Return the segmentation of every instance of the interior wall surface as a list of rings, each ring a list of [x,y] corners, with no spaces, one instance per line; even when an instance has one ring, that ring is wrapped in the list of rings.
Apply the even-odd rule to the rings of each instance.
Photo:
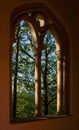
[[[79,130],[79,126],[78,122],[79,116],[79,84],[79,28],[79,18],[78,7],[78,3],[76,0],[74,4],[74,2],[70,0],[35,0],[28,0],[30,1],[24,0],[1,0],[0,5],[0,130]],[[10,94],[10,70],[10,16],[13,9],[27,3],[32,3],[35,2],[40,2],[44,4],[53,11],[57,18],[59,20],[66,30],[68,34],[69,42],[70,60],[71,66],[70,64],[71,70],[71,87],[70,91],[71,95],[71,116],[69,116],[61,118],[55,118],[47,120],[36,121],[23,123],[11,124],[10,121]]]

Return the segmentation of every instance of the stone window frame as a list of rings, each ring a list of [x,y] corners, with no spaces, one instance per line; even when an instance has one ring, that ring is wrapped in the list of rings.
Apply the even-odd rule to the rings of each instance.
[[[36,41],[36,37],[33,34],[35,33],[30,23],[30,21],[29,17],[26,17],[25,13],[30,13],[32,11],[38,11],[45,15],[46,19],[45,20],[47,19],[47,24],[46,29],[43,34],[43,37],[46,33],[47,27],[48,27],[50,31],[51,31],[54,36],[56,44],[56,53],[58,58],[57,63],[57,111],[58,115],[64,116],[62,115],[69,115],[70,113],[70,95],[69,97],[70,89],[70,70],[69,63],[70,65],[69,58],[70,57],[69,54],[68,37],[66,31],[63,26],[54,14],[52,10],[50,10],[48,6],[42,3],[31,3],[33,4],[28,4],[18,7],[11,12],[10,24],[10,28],[11,34],[10,32],[10,37],[11,47],[12,45],[12,44],[15,40],[14,35],[15,29],[17,25],[18,22],[22,19],[27,20],[25,19],[29,19],[29,20],[28,24],[32,34],[34,40],[34,37]],[[41,116],[40,105],[39,103],[36,113],[37,117]],[[39,101],[40,104],[40,98],[39,90],[40,89],[36,90],[39,96],[37,101],[36,99],[37,105]],[[10,116],[12,122],[13,118],[11,112],[11,99],[10,102]],[[34,22],[31,21],[31,22],[34,26],[35,28]],[[10,88],[10,97],[11,95],[11,86]],[[38,89],[40,85],[38,83]],[[40,30],[40,28],[37,29]],[[38,33],[38,32],[39,31],[35,32]],[[36,35],[37,37],[37,34]]]

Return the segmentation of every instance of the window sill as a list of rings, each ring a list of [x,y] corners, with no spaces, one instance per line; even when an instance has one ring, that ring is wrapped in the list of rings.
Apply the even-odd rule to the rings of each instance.
[[[18,119],[14,119],[10,121],[12,125],[13,124],[20,123],[24,123],[31,122],[45,120],[51,119],[55,119],[59,118],[57,119],[62,118],[70,117],[72,115],[45,115],[47,116],[36,117],[32,118],[28,118]]]

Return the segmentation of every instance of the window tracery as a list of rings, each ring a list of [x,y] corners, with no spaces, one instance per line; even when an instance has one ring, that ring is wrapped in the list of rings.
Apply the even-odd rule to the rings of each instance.
[[[56,34],[55,30],[55,26],[52,19],[50,20],[49,16],[43,13],[45,12],[39,11],[35,11],[31,12],[28,10],[29,13],[25,12],[21,14],[23,15],[17,14],[18,17],[14,19],[14,22],[12,22],[13,27],[12,30],[13,36],[12,34],[12,39],[14,39],[14,41],[10,40],[12,41],[12,119],[20,118],[39,117],[46,115],[54,115],[61,114],[61,115],[65,113],[66,115],[66,112],[64,112],[64,108],[66,107],[66,105],[64,106],[64,98],[66,98],[66,95],[64,95],[64,88],[66,87],[64,83],[63,83],[66,79],[64,72],[64,69],[66,74],[66,68],[64,68],[66,65],[66,61],[62,58],[66,57],[65,53],[62,53],[61,45],[59,37],[55,38],[54,36],[58,36],[52,34]],[[30,93],[31,98],[28,96],[27,97],[24,103],[29,104],[24,106],[25,108],[24,107],[25,114],[20,112],[19,114],[18,109],[19,108],[20,110],[23,106],[19,103],[19,97],[20,99],[18,92],[22,93],[22,91],[28,95],[29,95]],[[23,80],[23,75],[25,76]],[[30,110],[28,112],[27,108],[28,109]]]

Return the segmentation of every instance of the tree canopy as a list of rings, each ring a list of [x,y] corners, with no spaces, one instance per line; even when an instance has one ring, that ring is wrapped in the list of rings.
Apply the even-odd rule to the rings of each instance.
[[[16,42],[12,44],[12,101],[13,111],[13,115],[18,118],[27,118],[34,117],[35,111],[35,55],[36,55],[34,50],[33,49],[32,44],[33,40],[32,35],[30,29],[27,24],[27,21],[21,20],[15,31],[15,35],[17,38]],[[43,40],[43,45],[44,43],[45,48],[42,52],[41,61],[41,107],[42,115],[51,115],[56,113],[57,99],[57,57],[55,53],[56,48],[55,41],[54,37],[50,30],[47,30]]]

